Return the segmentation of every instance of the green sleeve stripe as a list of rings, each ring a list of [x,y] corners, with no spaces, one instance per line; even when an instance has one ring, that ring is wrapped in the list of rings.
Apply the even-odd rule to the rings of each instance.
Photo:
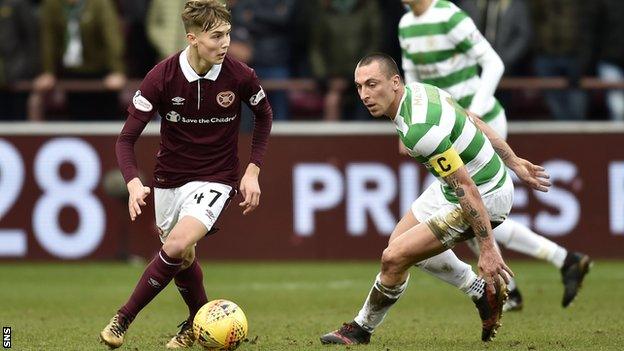
[[[501,165],[501,161],[500,157],[496,154],[494,154],[489,162],[482,168],[476,173],[472,177],[472,178],[477,186],[481,185],[489,181],[497,174],[500,169]]]
[[[497,184],[491,189],[486,193],[489,193],[501,187],[502,187],[506,180],[507,174],[506,176],[507,171],[505,168],[504,171],[503,175]]]
[[[461,52],[462,53],[467,53],[473,47],[473,43],[468,39],[464,39],[464,40],[457,44],[456,47],[457,51]]]
[[[498,100],[496,100],[494,105],[492,109],[483,116],[482,115],[482,120],[487,123],[494,119],[495,118],[500,114],[503,109],[502,105],[500,104]]]
[[[406,85],[405,88],[405,95],[406,95],[401,106],[400,113],[404,120],[408,127],[412,124],[411,119],[412,121],[411,115],[412,117],[412,94],[411,89],[410,87]]]
[[[474,97],[474,93],[473,95],[469,95],[462,98],[457,101],[462,108],[468,109]]]
[[[460,135],[463,130],[466,120],[466,115],[463,109],[459,105],[455,105],[455,123],[451,131],[451,142],[453,143],[458,139]],[[457,104],[454,100],[453,103]]]
[[[445,76],[437,78],[423,79],[423,83],[429,84],[443,89],[455,85],[459,83],[467,80],[477,75],[478,71],[477,69],[477,65],[473,65],[457,71]]]
[[[476,157],[483,146],[485,142],[485,138],[482,132],[477,129],[475,135],[469,144],[464,151],[460,155],[460,157],[463,161],[465,165]]]
[[[406,147],[410,149],[413,149],[420,139],[431,129],[432,125],[426,124],[415,124],[410,126],[407,133],[403,138],[403,142]],[[428,156],[427,154],[422,156]]]
[[[424,86],[427,97],[428,103],[426,122],[428,124],[435,125],[439,125],[442,112],[440,97],[438,89],[430,85],[425,84]]]
[[[429,158],[430,158],[436,155],[438,155],[446,151],[452,147],[452,145],[447,137],[446,139],[443,139],[434,151],[429,155],[426,156]]]
[[[454,13],[451,17],[447,22],[447,32],[449,32],[455,28],[459,23],[468,18],[468,16],[465,12],[461,11],[457,11],[459,12]]]

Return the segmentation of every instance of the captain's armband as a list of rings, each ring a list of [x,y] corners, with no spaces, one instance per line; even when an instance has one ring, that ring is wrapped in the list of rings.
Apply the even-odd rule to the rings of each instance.
[[[429,163],[433,168],[441,177],[445,177],[457,171],[460,167],[464,165],[459,155],[455,149],[451,147],[446,151],[440,154],[434,156],[429,159]]]

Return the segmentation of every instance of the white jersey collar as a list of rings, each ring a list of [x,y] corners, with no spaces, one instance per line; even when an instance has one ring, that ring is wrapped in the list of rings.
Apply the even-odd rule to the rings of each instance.
[[[402,95],[396,114],[394,118],[394,120],[401,117],[400,112],[401,112],[401,108],[408,94],[408,84],[404,85],[403,95]]]
[[[220,72],[223,64],[214,65],[204,76],[199,76],[194,70],[191,66],[188,60],[188,56],[189,46],[187,46],[181,53],[179,57],[179,63],[183,73],[188,82],[192,82],[196,81],[200,79],[208,79],[214,81],[218,78]]]
[[[393,120],[394,123],[397,129],[398,130],[400,130],[405,136],[407,133],[409,128],[406,124],[404,120],[403,116],[400,115],[401,109],[402,106],[405,101],[408,94],[408,87],[406,84],[404,87],[403,96],[402,96],[397,110],[396,115]],[[411,101],[410,101],[406,103],[411,103]]]

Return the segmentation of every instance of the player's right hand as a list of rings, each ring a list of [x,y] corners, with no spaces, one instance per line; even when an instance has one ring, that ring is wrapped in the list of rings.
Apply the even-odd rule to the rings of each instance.
[[[138,177],[133,179],[127,183],[127,187],[129,194],[128,207],[131,220],[135,221],[136,217],[141,214],[141,206],[146,206],[145,198],[149,195],[151,191],[149,187],[143,185],[140,179]]]

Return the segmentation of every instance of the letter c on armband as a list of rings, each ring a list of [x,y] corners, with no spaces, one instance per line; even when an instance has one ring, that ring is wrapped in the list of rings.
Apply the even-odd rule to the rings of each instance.
[[[458,170],[462,165],[463,167],[463,162],[455,149],[451,147],[446,151],[440,154],[431,157],[429,161],[431,165],[438,174],[442,177],[448,176]]]

